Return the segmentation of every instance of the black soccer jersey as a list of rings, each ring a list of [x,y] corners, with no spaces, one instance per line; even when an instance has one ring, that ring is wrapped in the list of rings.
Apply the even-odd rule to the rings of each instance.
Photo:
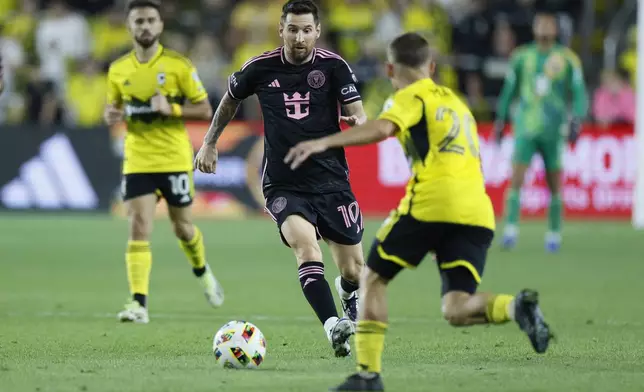
[[[338,55],[324,49],[314,48],[312,60],[307,63],[295,65],[286,61],[283,46],[250,59],[240,70],[229,77],[228,92],[232,98],[241,100],[257,93],[262,109],[265,135],[264,164],[262,171],[264,191],[273,188],[315,193],[326,193],[350,189],[348,178],[349,174],[344,149],[338,148],[313,156],[294,172],[283,160],[290,148],[301,142],[340,132],[339,120],[340,104],[347,104],[361,100],[356,84],[357,80],[348,64]]]

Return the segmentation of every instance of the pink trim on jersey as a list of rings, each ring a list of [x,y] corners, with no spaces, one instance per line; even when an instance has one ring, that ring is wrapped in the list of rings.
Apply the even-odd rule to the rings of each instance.
[[[357,96],[343,100],[343,104],[349,103],[353,101],[360,100],[361,100],[361,96],[357,95],[359,96]]]
[[[351,68],[347,62],[339,55],[330,51],[323,49],[318,49],[317,54],[322,58],[331,58],[338,59],[344,62],[351,72],[353,73],[352,69]]]
[[[280,47],[268,52],[265,52],[248,60],[247,62],[242,65],[241,70],[242,71],[254,62],[261,60],[279,56],[281,53],[281,48],[283,47]]]
[[[231,74],[228,78],[227,87],[228,94],[234,99],[239,101],[239,99],[233,95],[231,88],[231,82],[230,80],[232,76]]]

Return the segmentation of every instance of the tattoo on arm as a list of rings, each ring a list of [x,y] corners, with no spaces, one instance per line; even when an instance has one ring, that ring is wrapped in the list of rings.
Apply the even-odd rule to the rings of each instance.
[[[206,135],[203,143],[212,146],[216,145],[217,141],[223,132],[228,123],[233,119],[241,102],[232,98],[226,93],[222,99],[213,117],[209,130]]]

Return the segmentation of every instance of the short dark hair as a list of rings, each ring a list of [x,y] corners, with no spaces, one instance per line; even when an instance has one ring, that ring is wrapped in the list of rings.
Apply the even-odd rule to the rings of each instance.
[[[427,63],[432,58],[430,47],[428,42],[424,37],[417,33],[404,33],[394,39],[389,46],[389,49],[394,63],[413,68],[419,67]]]
[[[302,15],[308,14],[312,14],[316,24],[319,24],[319,9],[315,2],[311,0],[289,0],[282,8],[282,22],[286,19],[287,14]]]
[[[126,12],[128,13],[134,9],[147,7],[151,7],[156,9],[156,10],[160,12],[161,10],[161,1],[159,0],[129,0],[126,4]]]

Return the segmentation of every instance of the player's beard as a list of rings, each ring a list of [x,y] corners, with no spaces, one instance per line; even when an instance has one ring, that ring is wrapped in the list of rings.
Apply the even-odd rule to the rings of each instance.
[[[304,62],[311,53],[312,52],[312,48],[305,47],[299,48],[295,46],[291,48],[290,55],[291,53],[291,58],[298,63]]]
[[[159,37],[158,35],[148,34],[144,35],[142,35],[138,37],[135,37],[136,42],[144,49],[147,49],[151,47],[158,41]]]

